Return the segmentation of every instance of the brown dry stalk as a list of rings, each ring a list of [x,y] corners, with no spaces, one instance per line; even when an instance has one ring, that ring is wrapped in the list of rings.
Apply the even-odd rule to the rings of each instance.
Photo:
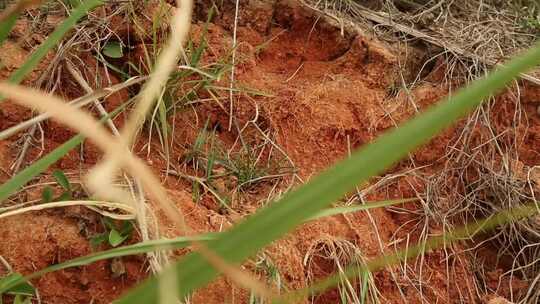
[[[135,218],[135,209],[125,204],[100,201],[92,201],[82,200],[80,201],[64,201],[41,204],[16,209],[8,212],[0,213],[0,219],[33,211],[38,211],[47,209],[60,208],[71,206],[83,206],[103,215],[114,219],[123,220],[130,220]],[[113,213],[106,211],[100,208],[119,210],[123,211],[124,214]]]
[[[188,34],[191,23],[191,15],[193,4],[193,0],[177,0],[177,8],[172,18],[171,27],[171,34],[168,42],[162,51],[157,61],[156,68],[143,88],[137,99],[136,106],[121,132],[120,138],[125,146],[128,147],[132,144],[140,127],[144,122],[148,113],[152,106],[154,101],[159,95],[167,81],[170,73],[175,69],[178,55]],[[87,176],[87,185],[96,195],[112,200],[118,200],[117,195],[125,196],[120,191],[106,191],[117,173],[121,160],[124,156],[124,150],[114,150],[109,153],[107,152],[104,160],[91,170]],[[189,229],[186,225],[182,214],[178,212],[168,212],[168,216],[176,223],[183,234],[188,234]],[[166,208],[173,210],[175,208]]]

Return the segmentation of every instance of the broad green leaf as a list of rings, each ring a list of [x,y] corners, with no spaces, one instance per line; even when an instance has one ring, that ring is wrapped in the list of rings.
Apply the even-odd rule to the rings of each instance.
[[[121,228],[119,231],[122,235],[131,234],[134,228],[133,223],[130,221],[123,221],[122,224]]]
[[[91,237],[89,241],[92,248],[92,249],[96,250],[98,247],[98,246],[102,244],[108,240],[108,234],[106,233],[101,233]]]
[[[115,224],[113,220],[114,219],[112,219],[108,217],[104,217],[103,219],[102,217],[102,222],[106,229],[108,230],[112,230],[116,228]]]
[[[296,190],[287,194],[278,202],[271,204],[219,236],[216,240],[208,244],[209,248],[229,263],[238,264],[251,256],[268,244],[281,237],[318,212],[340,198],[359,184],[367,181],[370,177],[383,173],[385,169],[394,164],[409,153],[479,105],[484,99],[501,90],[515,77],[540,63],[540,42],[534,48],[493,73],[489,77],[475,81],[470,86],[396,129],[386,133],[373,142],[357,151],[349,158],[338,163]],[[176,276],[178,287],[176,291],[178,298],[182,298],[216,278],[218,272],[200,253],[194,252],[187,255],[162,273],[163,277]],[[152,277],[120,299],[117,303],[121,304],[134,303],[158,303],[158,278]]]
[[[122,58],[123,56],[123,51],[122,46],[119,42],[115,41],[108,41],[102,50],[102,53],[108,57],[113,58]]]
[[[111,229],[113,230],[110,230],[108,238],[109,244],[113,247],[117,247],[129,237],[129,235],[124,235],[119,232],[115,229]]]
[[[69,201],[73,199],[71,192],[67,191],[63,193],[55,200],[58,202],[65,201]]]
[[[60,186],[65,190],[67,191],[71,191],[71,186],[69,181],[65,175],[63,171],[59,170],[54,170],[52,174],[55,179]]]
[[[27,296],[17,295],[16,295],[14,299],[14,304],[31,304],[31,298]]]
[[[148,241],[96,253],[51,266],[23,278],[22,276],[14,277],[7,281],[0,280],[0,294],[6,292],[22,285],[23,286],[30,280],[44,275],[48,273],[57,271],[68,268],[84,266],[99,261],[113,258],[146,253],[151,252],[184,248],[188,246],[194,241],[207,242],[216,238],[216,234],[210,233],[195,236],[181,237],[170,239],[165,239]]]

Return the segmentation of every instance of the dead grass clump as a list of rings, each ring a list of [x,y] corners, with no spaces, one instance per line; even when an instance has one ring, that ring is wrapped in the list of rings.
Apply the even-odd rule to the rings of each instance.
[[[497,108],[502,104],[489,103],[478,109],[465,123],[454,145],[448,148],[443,170],[427,178],[429,182],[426,192],[427,203],[424,207],[425,216],[430,218],[436,223],[442,224],[445,230],[450,230],[458,223],[475,221],[476,219],[488,217],[500,211],[519,207],[537,201],[540,194],[540,183],[537,167],[527,166],[519,160],[518,148],[521,142],[519,129],[526,125],[525,113],[520,107],[519,94],[513,94],[513,113],[508,113],[508,125],[501,126],[497,121]],[[525,220],[511,221],[477,244],[474,248],[479,248],[487,242],[497,248],[496,257],[498,261],[510,257],[513,261],[511,267],[499,277],[499,285],[514,279],[523,280],[529,284],[528,292],[524,295],[513,292],[512,284],[508,287],[513,300],[522,303],[537,303],[539,299],[540,261],[539,257],[540,243],[540,227],[537,216]],[[506,268],[498,262],[498,267]]]
[[[487,71],[487,67],[495,66],[526,49],[533,44],[540,34],[539,3],[533,0],[511,1],[490,0],[484,1],[455,0],[451,1],[389,0],[367,1],[339,0],[305,0],[308,5],[325,12],[344,24],[349,20],[367,32],[373,32],[378,38],[398,42],[413,43],[419,39],[440,49],[432,54],[435,58],[442,54],[451,54],[467,62],[467,66],[477,66],[479,70]],[[523,77],[540,84],[540,74],[537,70]]]
[[[304,264],[307,270],[307,278],[308,282],[314,282],[318,277],[334,273],[339,274],[340,281],[337,287],[337,295],[335,300],[332,295],[332,300],[337,301],[334,303],[352,303],[356,304],[365,303],[378,303],[384,298],[379,292],[375,283],[372,273],[368,273],[360,274],[353,279],[348,278],[345,271],[348,266],[355,265],[365,265],[366,261],[364,256],[358,247],[354,244],[347,240],[336,238],[328,235],[322,237],[314,242],[307,251],[304,260]],[[316,300],[319,296],[313,294],[312,301]]]

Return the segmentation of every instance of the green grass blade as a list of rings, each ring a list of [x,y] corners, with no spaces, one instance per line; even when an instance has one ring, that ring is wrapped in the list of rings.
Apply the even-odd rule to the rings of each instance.
[[[395,205],[400,204],[406,203],[419,200],[414,198],[415,199],[405,199],[389,200],[373,202],[367,202],[363,205],[350,206],[344,207],[338,207],[325,209],[318,212],[315,215],[308,218],[309,221],[319,219],[321,218],[335,215],[344,214],[367,210],[377,208],[387,207]]]
[[[11,75],[8,80],[9,82],[19,84],[24,78],[24,77],[34,70],[34,69],[53,47],[55,47],[67,32],[74,27],[77,22],[91,10],[98,6],[102,5],[102,0],[88,0],[82,2],[77,8],[73,10],[69,17],[52,33],[49,36],[39,47],[36,51],[31,54],[31,55],[20,68]],[[0,95],[0,100],[4,99]]]
[[[8,36],[16,22],[19,15],[20,14],[14,13],[6,18],[4,21],[0,22],[0,46],[2,45],[5,40]]]
[[[11,178],[0,186],[0,202],[1,202],[8,198],[36,176],[47,170],[47,168],[56,162],[81,143],[84,139],[84,137],[80,135],[75,136],[40,159]]]
[[[100,252],[77,258],[58,264],[46,268],[32,274],[31,275],[7,282],[3,285],[0,285],[0,294],[22,283],[41,276],[48,273],[65,269],[67,268],[83,266],[99,261],[114,258],[163,250],[180,249],[188,246],[194,241],[210,241],[215,238],[215,234],[209,233],[195,236],[181,237],[170,239],[155,240],[144,242]]]
[[[77,135],[58,147],[11,178],[0,186],[0,203],[8,198],[36,176],[42,173],[77,146],[83,142],[84,138],[82,135]],[[102,118],[100,122],[105,122],[108,118],[113,117],[124,109],[130,102],[127,102],[117,108],[107,116]]]
[[[246,220],[236,225],[209,244],[209,248],[229,262],[236,264],[255,254],[260,249],[282,236],[352,189],[360,183],[375,175],[382,173],[385,169],[394,164],[414,149],[427,141],[480,104],[484,99],[502,89],[520,73],[540,64],[540,42],[534,48],[493,73],[489,77],[473,82],[468,88],[461,90],[449,100],[436,106],[400,127],[382,136],[374,142],[354,153],[350,158],[339,163],[293,192],[286,194],[282,200],[262,209]],[[191,253],[164,272],[163,276],[176,275],[178,284],[177,295],[180,299],[214,279],[218,274],[217,270],[212,266],[198,253]],[[150,278],[118,301],[118,303],[158,303],[158,283],[156,278]]]
[[[59,264],[51,266],[20,279],[0,287],[0,294],[22,283],[41,276],[48,273],[68,268],[86,265],[102,260],[125,256],[138,254],[161,250],[178,249],[188,246],[192,241],[212,241],[220,234],[216,233],[207,233],[202,235],[186,237],[180,237],[173,239],[154,240],[104,251],[81,257]],[[366,205],[351,208],[347,207],[341,208],[335,208],[321,211],[314,217],[309,220],[311,220],[333,215],[346,213],[360,211],[403,203],[416,200],[417,199],[404,199],[402,200],[393,200],[377,202],[367,202]]]

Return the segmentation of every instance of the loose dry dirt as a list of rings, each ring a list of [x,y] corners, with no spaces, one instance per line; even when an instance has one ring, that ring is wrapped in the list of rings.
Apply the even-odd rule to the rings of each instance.
[[[420,48],[409,48],[406,57],[404,50],[377,40],[364,33],[342,32],[328,20],[302,7],[281,2],[249,1],[242,5],[237,31],[239,44],[236,53],[236,80],[244,88],[265,92],[268,97],[244,93],[234,96],[233,112],[240,128],[253,120],[262,130],[267,130],[296,166],[298,176],[305,180],[348,155],[348,151],[369,143],[382,133],[434,104],[447,94],[449,85],[443,78],[445,67],[442,61],[423,74],[421,81],[408,95],[405,91],[392,92],[402,73],[408,82],[417,74],[425,59]],[[321,256],[309,264],[305,263],[306,254],[324,238],[350,241],[369,259],[405,246],[406,238],[413,244],[421,234],[415,224],[424,222],[415,213],[397,213],[382,209],[370,212],[330,217],[308,223],[266,249],[265,253],[279,271],[284,284],[290,289],[305,287],[312,278],[321,278],[337,270],[333,262]],[[508,283],[518,292],[527,288],[519,279],[496,286],[503,268],[495,262],[486,279],[496,292],[476,293],[475,268],[468,254],[459,253],[447,258],[443,250],[436,250],[424,256],[421,270],[412,263],[404,273],[398,266],[374,273],[374,281],[385,303],[439,303],[480,303],[493,296],[509,297]],[[93,252],[85,233],[102,231],[97,215],[78,209],[29,213],[2,220],[0,227],[0,254],[16,271],[27,274],[50,265]],[[161,148],[156,135],[150,144],[154,153],[146,154],[146,134],[142,135],[136,150],[163,179],[178,207],[184,211],[189,225],[196,231],[221,231],[259,208],[276,189],[286,189],[290,175],[278,183],[262,182],[234,195],[232,209],[224,213],[215,198],[208,194],[195,203],[191,182],[171,175],[165,177],[166,161],[156,152]],[[109,261],[49,274],[33,282],[39,291],[42,303],[108,303],[145,278],[148,266],[142,257],[122,258],[126,273],[115,277]],[[239,133],[236,127],[229,131],[228,92],[222,91],[221,104],[209,100],[178,112],[169,119],[175,130],[171,160],[176,168],[192,168],[180,165],[207,120],[225,147],[233,147]],[[540,165],[540,88],[520,83],[522,112],[526,115],[516,127],[517,133],[497,138],[501,145],[510,145],[516,137],[520,139],[518,147],[520,161],[527,166]],[[464,122],[460,122],[387,172],[402,172],[414,167],[427,166],[421,172],[432,173],[442,169],[448,148],[461,133]],[[234,13],[233,4],[226,0],[208,27],[208,49],[202,60],[203,65],[227,57],[231,50]],[[193,303],[248,303],[249,292],[233,286],[229,280],[222,278],[194,295]],[[383,187],[369,194],[367,200],[407,198],[426,191],[426,180],[406,175],[397,178],[392,187]],[[69,139],[74,133],[53,121],[43,124],[43,146],[33,144],[24,160],[27,165]],[[54,166],[80,177],[102,155],[88,142],[81,148],[73,151]],[[516,103],[513,93],[507,92],[497,97],[492,106],[492,124],[501,131],[513,126]],[[21,47],[21,37],[14,36],[2,47],[0,76],[4,79],[24,61],[29,52]],[[90,84],[95,88],[118,83],[121,77],[111,72],[105,77],[105,70],[90,56],[81,54],[88,79],[103,79]],[[9,167],[17,156],[23,137],[0,142],[1,182],[11,175]],[[31,117],[32,112],[5,101],[0,108],[0,129],[5,129]],[[83,92],[65,70],[60,75],[58,93],[69,99],[81,96]],[[195,44],[201,39],[209,3],[197,4],[192,33]],[[130,91],[124,90],[107,99],[105,106],[110,111],[129,98]],[[315,303],[339,303],[339,293],[333,290],[314,298]],[[140,58],[140,44],[150,42],[140,38],[131,40],[133,51],[125,57]],[[137,34],[119,26],[118,32],[122,40]],[[163,232],[172,236],[175,227],[163,220]],[[19,195],[22,201],[37,197],[40,191]],[[43,70],[38,70],[24,83],[31,85]],[[427,227],[434,233],[441,230],[437,222]],[[422,206],[413,204],[405,207],[412,211]],[[218,85],[229,86],[226,77]],[[211,98],[201,91],[200,99]],[[466,244],[454,247],[458,253]],[[262,157],[270,158],[271,152],[266,151]],[[246,263],[249,269],[256,270],[252,263]],[[472,139],[482,141],[481,133]],[[122,116],[114,121],[121,126]],[[254,144],[262,141],[254,136]],[[47,175],[39,181],[50,180]]]

